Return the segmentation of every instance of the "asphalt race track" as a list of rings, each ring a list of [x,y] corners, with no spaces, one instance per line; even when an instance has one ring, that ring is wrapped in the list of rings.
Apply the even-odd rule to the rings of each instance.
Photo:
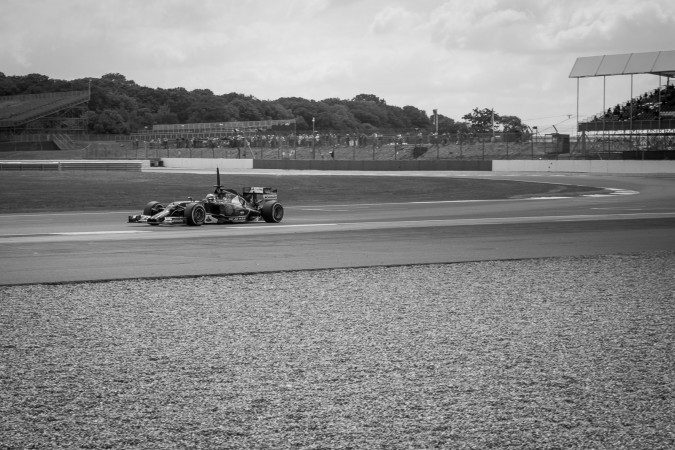
[[[0,284],[5,285],[154,277],[167,277],[385,265],[396,265],[646,252],[675,251],[675,177],[473,173],[448,172],[428,174],[434,176],[480,177],[486,180],[501,178],[532,181],[577,184],[609,188],[608,195],[586,197],[419,203],[355,204],[333,204],[321,206],[286,206],[283,223],[190,227],[156,227],[126,223],[126,217],[139,211],[104,211],[93,213],[15,214],[0,215]]]

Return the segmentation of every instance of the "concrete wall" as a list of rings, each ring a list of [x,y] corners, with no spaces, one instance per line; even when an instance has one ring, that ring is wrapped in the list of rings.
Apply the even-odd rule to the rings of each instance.
[[[253,168],[258,169],[312,170],[322,170],[326,171],[333,170],[378,171],[420,171],[424,170],[463,171],[490,171],[492,167],[492,161],[421,160],[411,160],[399,161],[391,160],[383,161],[361,160],[263,160],[255,159],[253,163]]]
[[[646,161],[624,160],[494,160],[492,166],[492,171],[499,172],[559,172],[584,173],[629,174],[666,174],[675,173],[675,161]]]
[[[216,168],[225,169],[253,169],[253,160],[249,159],[225,159],[221,158],[215,159],[187,158],[161,158],[164,167],[169,168],[205,169],[212,169],[215,171]]]
[[[150,166],[150,161],[146,160],[64,160],[60,161],[48,160],[27,160],[25,161],[11,160],[9,161],[0,161],[0,170],[57,170],[61,171],[70,170],[81,170],[88,171],[95,170],[110,171],[114,170],[125,171],[139,171]]]
[[[558,172],[581,173],[634,174],[664,174],[675,173],[675,161],[595,160],[490,160],[463,161],[451,160],[416,160],[394,161],[350,160],[291,160],[225,159],[175,158],[162,158],[163,166],[169,168],[208,169],[270,169],[297,170],[388,171],[484,171],[507,172]]]

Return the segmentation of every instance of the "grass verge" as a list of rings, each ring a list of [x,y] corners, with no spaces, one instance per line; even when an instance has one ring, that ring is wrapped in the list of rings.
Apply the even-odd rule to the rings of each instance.
[[[222,184],[240,191],[243,186],[267,186],[278,188],[280,201],[286,205],[300,205],[424,201],[475,200],[517,198],[530,196],[567,195],[571,196],[602,191],[599,188],[502,180],[385,176],[298,176],[265,174],[261,175],[222,175]],[[68,171],[64,172],[1,172],[0,177],[0,213],[15,213],[57,211],[126,210],[142,209],[147,202],[154,200],[165,202],[190,198],[200,199],[213,190],[215,175],[123,172],[102,172]]]

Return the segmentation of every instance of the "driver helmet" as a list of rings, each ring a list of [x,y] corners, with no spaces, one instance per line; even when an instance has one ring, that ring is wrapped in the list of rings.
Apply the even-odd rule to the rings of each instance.
[[[207,203],[214,203],[216,202],[216,198],[215,195],[210,193],[206,195],[206,199]]]

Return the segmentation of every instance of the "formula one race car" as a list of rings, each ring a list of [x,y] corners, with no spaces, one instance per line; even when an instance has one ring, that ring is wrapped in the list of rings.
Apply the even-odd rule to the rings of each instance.
[[[207,194],[205,199],[196,201],[189,196],[187,200],[171,202],[165,206],[156,201],[149,202],[145,207],[142,214],[128,216],[128,223],[147,223],[151,225],[170,224],[186,224],[190,226],[199,226],[203,224],[222,224],[264,221],[270,223],[279,223],[284,215],[284,208],[277,200],[277,189],[266,187],[244,187],[241,195],[232,189],[224,189],[220,183],[220,174],[217,168],[217,183],[213,194]]]

